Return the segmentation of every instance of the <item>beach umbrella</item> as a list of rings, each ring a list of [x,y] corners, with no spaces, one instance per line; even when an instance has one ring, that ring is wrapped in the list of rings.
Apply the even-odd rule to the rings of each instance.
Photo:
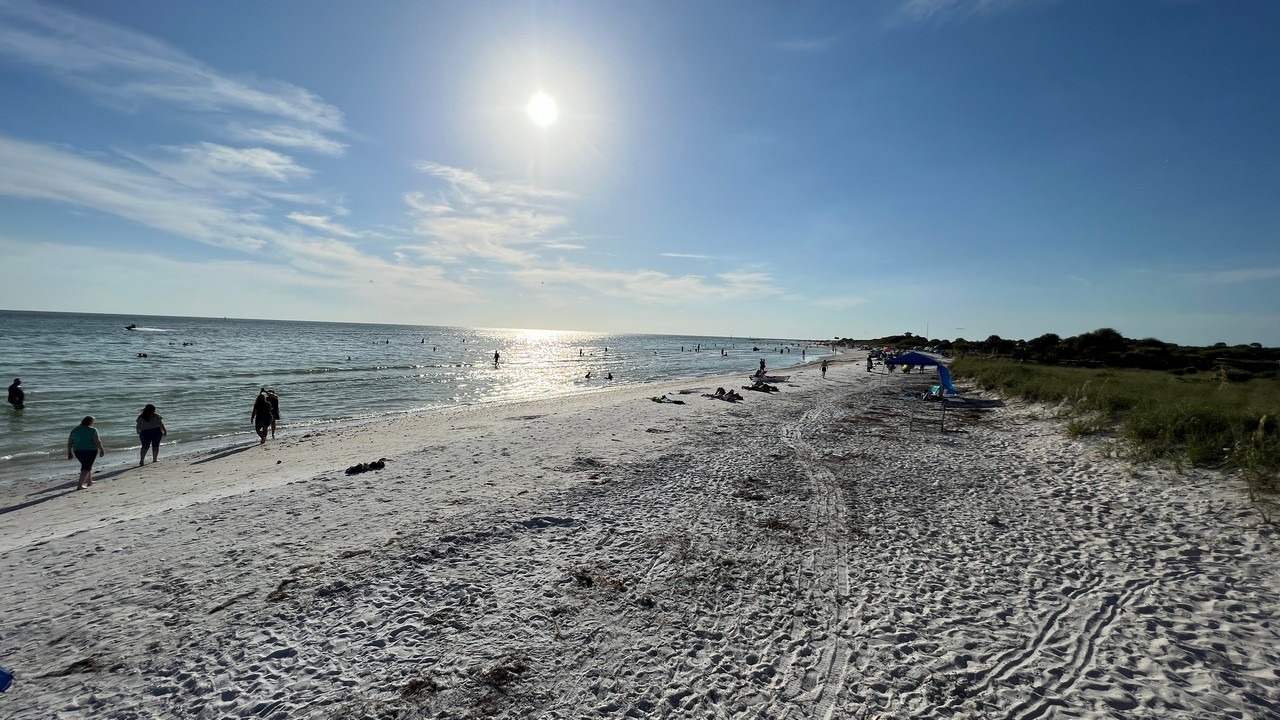
[[[907,352],[885,361],[885,364],[889,366],[903,365],[922,366],[937,366],[941,364],[938,360],[919,352]]]

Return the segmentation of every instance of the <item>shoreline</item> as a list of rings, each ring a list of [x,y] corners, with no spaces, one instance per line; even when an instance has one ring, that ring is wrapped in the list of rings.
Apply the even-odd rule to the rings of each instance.
[[[341,409],[336,416],[304,417],[295,424],[287,422],[280,426],[281,433],[291,434],[339,431],[343,428],[368,422],[383,422],[400,417],[449,411],[454,408],[492,403],[505,404],[549,397],[545,394],[532,397],[507,397],[499,394],[475,399],[432,400],[419,405],[371,413],[357,407]],[[42,484],[67,473],[62,456],[62,445],[66,443],[64,428],[60,425],[53,433],[58,441],[42,445],[43,450],[21,452],[0,461],[0,508],[11,506],[8,495],[31,491],[31,484]],[[238,446],[240,441],[255,437],[245,409],[243,422],[234,427],[202,428],[211,433],[183,439],[161,447],[162,454],[177,447],[174,457],[217,451]],[[654,380],[628,380],[621,377],[605,386],[603,378],[587,383],[572,378],[553,397],[571,397],[611,391],[622,386],[646,386],[654,384],[707,381],[726,376],[724,367],[714,371]],[[95,472],[118,472],[131,466],[129,462],[119,460],[120,453],[137,452],[140,448],[130,415],[126,418],[111,416],[112,429],[103,438],[109,454],[95,463]],[[160,406],[161,414],[181,414],[172,407]],[[839,348],[824,346],[831,354],[827,357],[839,357]],[[69,430],[84,413],[75,416],[65,428]],[[175,434],[185,436],[191,429],[179,427]],[[804,367],[805,361],[783,367]],[[149,400],[139,398],[135,404],[140,406]],[[286,414],[297,418],[296,410]],[[105,416],[98,415],[100,426]],[[29,413],[37,408],[29,404]],[[47,432],[40,437],[52,437]]]
[[[815,365],[797,366],[777,394],[746,392],[736,405],[701,396],[719,384],[746,385],[745,373],[495,407],[488,404],[288,439],[188,462],[161,462],[0,517],[0,568],[11,596],[0,660],[18,679],[1,701],[18,719],[97,714],[160,717],[466,716],[521,717],[649,716],[963,718],[1048,712],[1060,717],[1219,717],[1231,709],[1258,718],[1280,706],[1280,662],[1274,629],[1280,590],[1275,534],[1252,523],[1247,500],[1202,472],[1179,476],[1099,456],[1097,445],[1064,436],[1061,425],[1020,404],[957,415],[954,431],[908,430],[906,390],[930,377],[863,372],[859,353],[845,353],[823,382]],[[386,469],[347,476],[346,467],[382,457]]]
[[[547,398],[507,400],[439,407],[289,429],[261,446],[254,431],[243,432],[243,441],[219,443],[165,455],[163,445],[160,462],[139,466],[132,459],[138,447],[109,451],[108,456],[128,452],[130,460],[106,466],[95,464],[93,489],[76,491],[74,461],[66,461],[65,479],[57,476],[32,480],[40,488],[22,488],[16,485],[0,488],[0,553],[32,541],[31,536],[12,526],[23,523],[28,511],[72,494],[85,496],[76,504],[91,514],[106,514],[96,524],[86,525],[80,514],[61,508],[41,507],[42,524],[76,531],[256,490],[261,486],[276,487],[309,478],[345,462],[341,456],[353,452],[373,436],[439,435],[448,430],[457,419],[476,414],[495,415],[527,408],[529,413],[546,413],[561,404],[573,407],[634,400],[638,398],[735,383],[746,377],[745,370],[738,374],[619,385]],[[207,472],[203,466],[242,454],[246,455],[211,469],[241,477],[211,489],[198,487],[196,476]],[[380,455],[406,451],[406,443],[393,441],[381,446]],[[155,493],[157,489],[170,483],[177,485],[178,498]],[[338,449],[327,449],[318,454],[307,450],[327,442],[338,442]],[[339,469],[378,458],[350,455],[350,461]],[[38,536],[36,541],[57,537],[57,529]],[[817,365],[820,361],[787,367],[798,370]],[[94,494],[107,496],[101,502],[91,502]]]

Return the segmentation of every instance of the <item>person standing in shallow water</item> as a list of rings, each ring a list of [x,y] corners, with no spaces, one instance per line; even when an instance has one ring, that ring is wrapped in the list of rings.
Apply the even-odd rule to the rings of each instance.
[[[158,450],[161,440],[167,433],[167,429],[163,423],[161,416],[156,413],[156,407],[152,404],[147,404],[136,420],[136,428],[141,444],[139,467],[145,465],[145,457],[149,447],[152,453],[153,463],[158,461]]]
[[[77,489],[84,489],[92,485],[92,467],[97,457],[105,456],[105,451],[97,431],[92,425],[95,421],[94,416],[85,416],[78,427],[72,429],[67,442],[67,459],[77,458],[80,462],[81,467],[77,485]]]
[[[270,404],[265,391],[261,391],[256,399],[251,414],[251,420],[253,421],[256,432],[260,438],[260,445],[265,444],[267,438],[267,434],[271,426],[273,418]]]
[[[277,422],[280,420],[279,399],[275,391],[269,389],[266,390],[267,400],[270,407],[271,415],[270,436],[273,440],[275,438]]]
[[[13,406],[15,410],[22,410],[25,406],[25,393],[21,387],[21,378],[14,378],[13,382],[8,388],[8,397],[7,401]]]

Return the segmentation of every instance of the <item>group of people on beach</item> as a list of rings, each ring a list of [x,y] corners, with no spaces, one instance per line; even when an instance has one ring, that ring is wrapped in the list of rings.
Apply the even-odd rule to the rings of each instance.
[[[90,415],[83,418],[78,426],[72,429],[67,439],[67,459],[77,459],[80,463],[80,472],[77,484],[77,490],[92,487],[92,467],[98,457],[105,456],[105,450],[97,430],[93,425],[96,421],[95,417]],[[141,443],[139,466],[144,466],[148,448],[151,452],[153,463],[158,461],[159,442],[167,435],[167,429],[153,404],[147,404],[136,419],[135,428]]]
[[[80,463],[80,472],[76,489],[83,489],[92,486],[92,468],[97,458],[105,456],[105,449],[95,425],[96,417],[88,415],[69,433],[66,447],[68,460],[77,459]],[[147,454],[150,449],[153,463],[158,461],[159,446],[168,431],[154,404],[147,403],[136,419],[134,427],[141,444],[138,466],[144,466]],[[279,399],[274,390],[263,387],[256,398],[251,414],[255,429],[260,438],[260,445],[265,443],[269,434],[271,438],[275,437],[277,423],[280,418]],[[25,410],[25,393],[21,386],[21,378],[15,378],[8,389],[8,402],[16,410]]]

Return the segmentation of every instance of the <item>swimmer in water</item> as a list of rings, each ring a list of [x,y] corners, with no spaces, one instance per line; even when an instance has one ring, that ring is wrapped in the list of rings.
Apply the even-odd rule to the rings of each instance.
[[[13,382],[8,388],[8,397],[7,401],[12,405],[15,410],[22,410],[25,406],[25,393],[21,387],[21,378],[14,378]]]

